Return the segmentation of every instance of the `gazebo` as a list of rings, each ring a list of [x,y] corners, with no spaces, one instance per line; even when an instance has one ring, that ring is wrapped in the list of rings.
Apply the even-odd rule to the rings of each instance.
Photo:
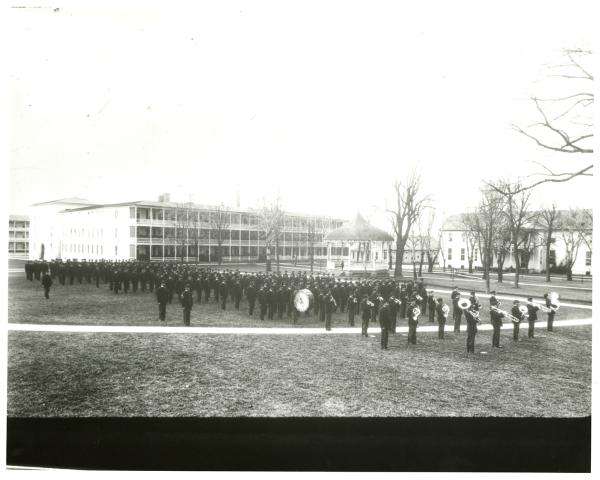
[[[384,231],[371,225],[357,212],[355,220],[329,232],[324,239],[327,244],[327,269],[332,270],[343,262],[343,269],[352,272],[367,271],[371,272],[388,270],[391,245],[394,239],[391,235]]]

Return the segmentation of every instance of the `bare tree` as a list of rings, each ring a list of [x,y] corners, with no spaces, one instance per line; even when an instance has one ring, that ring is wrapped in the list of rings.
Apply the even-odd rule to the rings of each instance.
[[[434,248],[434,241],[432,234],[433,225],[435,218],[435,210],[431,210],[431,212],[427,219],[423,234],[423,239],[422,244],[423,250],[421,253],[421,259],[419,275],[421,276],[421,269],[425,255],[427,258],[428,271],[430,274],[433,270],[433,266],[439,254],[440,249],[439,246],[439,242]]]
[[[495,250],[495,242],[498,232],[498,219],[502,211],[503,205],[503,197],[489,187],[482,189],[482,198],[476,211],[463,216],[463,222],[474,232],[476,232],[479,243],[479,250],[481,255],[484,273],[484,278],[486,281],[486,291],[490,293],[490,269],[493,261]]]
[[[411,172],[405,181],[396,180],[394,184],[395,200],[396,204],[395,209],[386,209],[396,236],[396,255],[395,276],[402,276],[402,262],[406,245],[410,235],[412,227],[419,218],[424,209],[429,207],[431,199],[429,195],[421,197],[419,192],[421,185],[420,177],[415,172]]]
[[[554,243],[553,234],[554,236],[558,212],[554,203],[551,206],[542,208],[539,212],[537,220],[537,225],[538,229],[542,230],[541,245],[545,247],[545,260],[546,282],[551,282],[550,273],[551,266],[550,263],[550,257],[551,247]]]
[[[468,264],[468,269],[469,273],[473,273],[474,252],[479,242],[479,233],[473,228],[472,221],[471,223],[467,217],[465,220],[465,215],[469,214],[462,214],[462,222],[464,226],[464,230],[466,249]]]
[[[273,201],[268,204],[264,198],[263,203],[260,213],[261,228],[265,243],[266,263],[266,271],[271,271],[272,255],[272,247],[274,244],[276,255],[277,272],[279,272],[279,242],[281,234],[283,230],[284,218],[284,213],[279,196]]]
[[[230,219],[230,212],[222,203],[221,205],[211,210],[209,214],[209,223],[211,231],[211,243],[216,240],[217,246],[217,262],[220,266],[222,262],[222,252],[223,243],[229,233]]]
[[[593,138],[593,120],[592,113],[594,100],[593,85],[593,75],[587,65],[591,60],[592,51],[584,49],[564,49],[563,54],[564,62],[549,67],[549,78],[560,79],[559,89],[567,86],[567,90],[551,98],[542,98],[534,96],[531,99],[541,120],[526,127],[512,125],[514,130],[534,141],[541,148],[557,152],[576,154],[593,154],[592,142]],[[519,190],[527,190],[544,183],[565,182],[579,176],[592,176],[593,162],[585,159],[581,165],[571,162],[565,171],[553,171],[545,165],[537,163],[544,170],[531,176],[539,178],[527,184],[520,183]]]
[[[511,249],[514,256],[515,272],[515,278],[514,282],[515,288],[519,288],[520,271],[522,247],[526,239],[524,232],[527,225],[531,225],[532,221],[535,217],[535,213],[528,212],[531,193],[531,189],[523,189],[520,182],[512,182],[509,180],[501,180],[491,184],[493,189],[503,195],[505,200],[504,217],[506,218],[508,231],[510,235]]]
[[[309,248],[310,270],[312,274],[314,267],[314,259],[315,243],[322,242],[323,237],[326,233],[322,223],[322,219],[318,219],[314,217],[309,219],[307,230],[307,237]]]
[[[443,233],[441,230],[438,235],[439,254],[441,255],[443,264],[443,272],[447,271],[446,270],[446,257],[443,242]]]

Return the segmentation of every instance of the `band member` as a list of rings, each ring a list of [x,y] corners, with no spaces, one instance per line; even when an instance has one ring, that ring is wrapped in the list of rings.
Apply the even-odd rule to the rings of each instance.
[[[436,300],[434,296],[434,292],[432,289],[430,292],[429,290],[427,297],[427,301],[429,309],[429,322],[432,323],[435,321],[436,309]]]
[[[549,331],[553,331],[553,323],[556,312],[556,305],[552,303],[548,293],[545,293],[544,296],[546,307],[550,309],[550,310],[547,315],[548,315],[547,320],[547,330]]]
[[[479,322],[479,313],[474,305],[471,305],[464,311],[467,324],[467,353],[474,353],[475,341],[477,330],[477,324],[481,322]]]
[[[249,311],[249,315],[252,316],[254,310],[256,298],[256,289],[253,283],[251,283],[247,286],[246,291],[246,295],[248,303]]]
[[[347,301],[348,317],[349,324],[350,326],[354,326],[355,324],[354,319],[356,310],[356,306],[358,302],[358,300],[356,292],[349,296]]]
[[[420,310],[418,307],[416,302],[411,302],[407,308],[409,316],[408,323],[409,330],[408,335],[408,344],[416,344],[416,334],[418,323],[418,317],[420,314]]]
[[[180,295],[180,301],[182,305],[183,309],[183,313],[184,325],[189,326],[190,322],[191,312],[193,304],[193,295],[189,284],[186,284],[184,291]]]
[[[444,339],[444,334],[445,326],[449,312],[449,307],[444,302],[443,297],[438,297],[437,302],[436,309],[438,325],[438,339]]]
[[[500,339],[500,331],[503,324],[502,317],[503,319],[503,314],[494,309],[499,309],[500,305],[499,300],[495,297],[496,291],[490,291],[491,295],[489,300],[490,304],[490,320],[493,328],[492,343],[492,347],[502,348],[499,343]]]
[[[44,295],[46,299],[49,299],[49,294],[50,288],[53,282],[51,276],[47,273],[49,272],[45,272],[42,277],[41,282],[43,286],[44,290]]]
[[[337,304],[331,292],[327,294],[325,301],[325,313],[326,317],[325,322],[325,329],[330,332],[331,329],[331,322],[333,310],[334,312],[337,307]]]
[[[371,317],[371,311],[374,304],[370,302],[367,295],[365,294],[361,303],[361,309],[362,327],[361,336],[369,337],[368,332],[369,321]]]
[[[529,326],[528,331],[528,338],[534,338],[534,333],[535,323],[537,320],[537,314],[538,310],[540,310],[539,306],[535,305],[533,302],[533,298],[529,296],[527,305],[528,313],[528,322]]]
[[[156,289],[156,296],[159,308],[159,321],[165,321],[166,317],[166,305],[168,301],[169,297],[169,292],[166,287],[164,282],[161,282],[160,287]]]
[[[389,333],[391,325],[390,310],[390,306],[388,302],[384,302],[381,307],[379,311],[379,322],[381,330],[381,349],[388,349],[388,343]]]
[[[481,309],[481,305],[478,298],[477,299],[476,292],[471,290],[469,300],[471,304],[476,306],[476,310],[478,311]]]
[[[511,315],[515,318],[512,319],[513,323],[513,340],[518,341],[519,336],[520,322],[524,319],[525,315],[520,310],[519,300],[513,300],[513,306],[511,310]]]
[[[258,298],[260,310],[260,320],[264,320],[267,313],[268,305],[267,293],[265,285],[264,287],[263,285],[258,292]]]
[[[388,305],[390,321],[389,332],[395,334],[396,332],[397,321],[397,317],[400,307],[400,301],[392,296],[389,300]]]
[[[458,291],[458,287],[454,287],[453,291],[451,294],[451,298],[453,305],[454,332],[460,332],[460,328],[462,313],[462,309],[458,306],[458,302],[460,299],[460,292]]]

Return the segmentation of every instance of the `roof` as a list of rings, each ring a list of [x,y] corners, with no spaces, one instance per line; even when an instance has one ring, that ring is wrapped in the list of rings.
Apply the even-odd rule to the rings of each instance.
[[[29,221],[29,216],[23,215],[16,215],[10,214],[9,216],[9,220],[14,221]]]
[[[463,231],[467,230],[463,220],[464,213],[461,214],[451,215],[443,222],[441,229],[443,231]],[[560,230],[564,223],[568,218],[570,214],[571,210],[557,210],[557,213],[554,226],[554,230]],[[585,212],[587,215],[580,215],[579,221],[586,225],[586,228],[592,229],[592,209],[579,209],[578,212]],[[534,228],[543,229],[542,225],[533,223],[527,226],[529,228]],[[532,215],[540,211],[531,211],[528,215]]]
[[[108,208],[126,206],[133,206],[161,208],[189,208],[214,211],[220,208],[233,213],[244,213],[256,215],[260,215],[261,210],[243,207],[231,207],[220,205],[210,205],[190,203],[186,202],[182,203],[178,202],[165,202],[142,200],[135,201],[105,204],[95,204],[87,205],[82,207],[65,209],[63,212],[69,212],[80,211],[103,208]],[[330,218],[333,220],[340,221],[343,219],[325,215],[313,215],[294,212],[284,211],[286,216],[317,217]]]
[[[33,206],[49,205],[54,204],[59,204],[82,205],[97,205],[89,201],[89,200],[77,197],[68,197],[70,198],[65,198],[53,200],[52,201],[44,202],[33,204]]]
[[[362,241],[394,241],[393,237],[385,231],[375,227],[370,224],[358,213],[357,214],[355,220],[329,232],[324,239],[326,241],[343,241],[347,240]]]

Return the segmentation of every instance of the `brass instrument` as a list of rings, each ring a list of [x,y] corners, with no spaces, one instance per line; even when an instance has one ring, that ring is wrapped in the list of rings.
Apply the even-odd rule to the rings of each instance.
[[[416,305],[411,311],[412,316],[416,318],[417,317],[421,314],[421,312],[420,310]]]
[[[503,317],[505,317],[516,323],[520,323],[520,320],[508,312],[501,309],[495,306],[491,306],[489,311],[493,311],[499,314]]]
[[[444,304],[442,307],[442,311],[445,318],[447,318],[450,310],[447,304]]]
[[[465,298],[464,299],[460,299],[457,303],[458,308],[459,308],[462,310],[464,310],[470,307],[471,304],[469,300]]]
[[[527,307],[525,305],[521,305],[520,307],[519,305],[519,309],[523,316],[523,320],[526,320],[529,316]]]

